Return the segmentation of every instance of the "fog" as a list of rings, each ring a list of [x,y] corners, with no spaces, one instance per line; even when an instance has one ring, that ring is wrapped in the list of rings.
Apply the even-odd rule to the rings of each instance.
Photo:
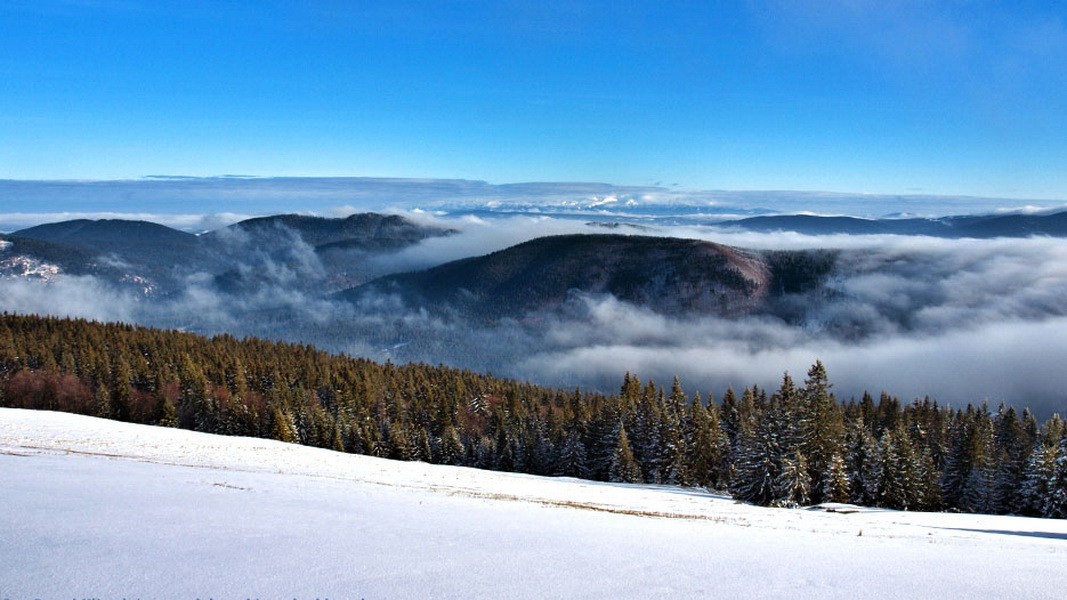
[[[574,292],[563,306],[519,321],[472,322],[459,312],[407,305],[390,295],[366,297],[356,306],[330,295],[330,267],[294,233],[267,252],[236,232],[224,241],[242,284],[222,292],[213,273],[186,274],[179,290],[155,297],[89,277],[62,277],[53,282],[0,280],[0,308],[8,311],[126,321],[211,334],[223,332],[313,343],[326,349],[381,360],[445,363],[556,386],[581,386],[613,393],[626,371],[665,384],[678,375],[688,391],[719,397],[728,386],[775,388],[785,370],[799,378],[816,359],[825,363],[839,398],[884,391],[908,401],[925,395],[952,406],[987,400],[1031,407],[1040,417],[1067,410],[1067,370],[1061,365],[1067,353],[1067,240],[1045,238],[977,240],[953,240],[900,236],[813,236],[730,232],[710,227],[653,226],[639,229],[623,225],[610,231],[705,239],[751,249],[840,249],[837,267],[822,290],[788,298],[799,317],[788,321],[767,315],[727,319],[693,315],[669,316],[611,298]],[[546,234],[608,231],[580,220],[541,216],[455,217],[407,211],[407,217],[458,231],[455,235],[428,239],[400,252],[376,256],[353,255],[365,272],[383,273],[425,268],[460,258],[489,253]]]

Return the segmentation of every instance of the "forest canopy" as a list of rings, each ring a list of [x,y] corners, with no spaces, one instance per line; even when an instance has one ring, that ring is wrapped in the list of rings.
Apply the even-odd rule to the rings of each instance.
[[[899,509],[944,510],[1067,518],[1067,440],[1064,422],[1057,414],[1042,424],[1027,410],[974,404],[954,409],[925,397],[906,403],[885,393],[841,400],[835,397],[825,366],[816,361],[799,384],[787,373],[776,391],[754,386],[726,392],[720,401],[686,393],[677,378],[668,388],[626,372],[618,394],[559,390],[443,366],[382,363],[323,352],[311,346],[221,335],[209,338],[177,331],[4,313],[0,319],[0,406],[65,411],[127,421],[229,435],[260,437],[394,459],[623,482],[665,483],[731,492],[738,499],[763,505],[792,506],[842,502]]]

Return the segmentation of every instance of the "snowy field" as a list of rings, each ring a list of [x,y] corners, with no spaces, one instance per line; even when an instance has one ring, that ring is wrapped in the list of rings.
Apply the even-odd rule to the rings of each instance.
[[[0,408],[0,599],[139,598],[301,598],[636,598],[681,597],[756,598],[1067,598],[1067,521],[1016,517],[896,512],[840,506],[837,512],[759,508],[694,490],[663,486],[620,485],[390,461],[274,442],[120,423],[66,414]]]

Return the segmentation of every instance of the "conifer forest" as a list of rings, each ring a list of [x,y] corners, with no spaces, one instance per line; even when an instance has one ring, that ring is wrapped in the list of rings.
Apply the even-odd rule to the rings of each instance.
[[[720,398],[687,392],[676,378],[667,387],[626,372],[617,394],[554,389],[443,366],[382,363],[323,352],[311,346],[221,335],[207,338],[184,332],[4,313],[0,320],[0,406],[63,411],[219,434],[259,437],[393,459],[619,482],[665,483],[728,492],[736,499],[762,505],[791,507],[825,503],[847,503],[896,509],[1067,517],[1067,428],[1058,414],[1041,423],[1029,411],[1003,405],[942,406],[930,397],[904,401],[885,393],[838,399],[824,365],[816,361],[801,382],[784,373],[778,389],[730,389]]]

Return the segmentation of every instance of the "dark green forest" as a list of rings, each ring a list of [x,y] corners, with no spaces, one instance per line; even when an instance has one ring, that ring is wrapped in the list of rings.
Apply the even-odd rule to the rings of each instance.
[[[817,362],[798,383],[786,373],[776,391],[754,387],[727,391],[721,399],[687,394],[677,379],[667,388],[626,373],[617,394],[558,390],[443,366],[386,364],[324,352],[307,345],[220,336],[209,338],[176,331],[4,313],[0,321],[0,406],[65,411],[127,421],[229,435],[254,436],[386,458],[622,482],[666,483],[729,492],[736,498],[761,505],[796,506],[838,501],[898,509],[1015,514],[1067,518],[1067,440],[1064,421],[1056,414],[1041,425],[1029,411],[983,405],[952,408],[925,397],[905,403],[889,395],[836,399],[825,368]]]

